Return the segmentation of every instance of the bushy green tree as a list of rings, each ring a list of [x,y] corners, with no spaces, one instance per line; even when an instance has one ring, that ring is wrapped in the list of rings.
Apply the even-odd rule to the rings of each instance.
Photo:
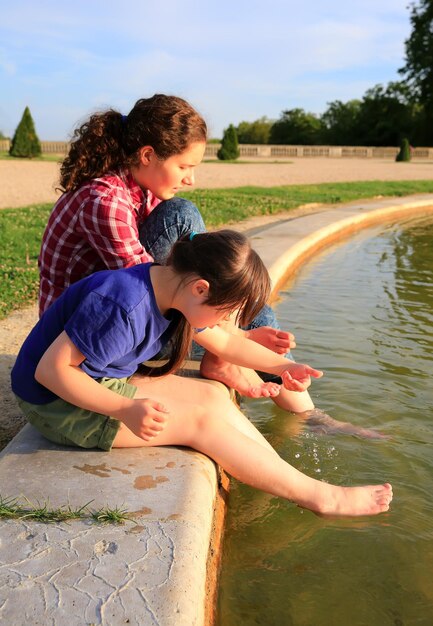
[[[406,60],[405,66],[398,71],[403,74],[408,85],[417,102],[422,106],[422,124],[423,134],[421,143],[425,145],[433,145],[433,0],[419,0],[410,4],[411,14],[410,18],[412,29],[410,36],[405,42]]]
[[[242,121],[237,127],[237,134],[239,143],[244,144],[267,144],[269,140],[271,128],[274,122],[271,120],[264,116],[252,122]]]
[[[35,128],[34,122],[28,107],[26,107],[20,122],[18,125],[11,143],[10,152],[10,156],[30,158],[41,155],[41,147]]]
[[[234,160],[238,158],[240,153],[238,145],[238,139],[235,127],[231,123],[228,128],[224,132],[222,140],[221,146],[217,153],[217,158],[221,160]]]
[[[309,113],[300,108],[296,108],[289,110],[283,111],[282,115],[273,125],[271,129],[269,143],[274,144],[299,145],[316,145],[322,143],[322,123],[319,117],[312,113]]]
[[[401,143],[400,151],[399,152],[396,157],[396,161],[400,161],[402,162],[411,160],[411,150],[409,142],[407,138],[404,138]]]
[[[353,99],[345,103],[338,100],[328,103],[328,107],[321,117],[323,129],[323,137],[324,143],[331,145],[346,146],[356,145],[358,140],[356,129],[357,127],[357,120],[361,105],[360,100]]]
[[[356,121],[356,130],[355,135],[358,145],[385,146],[398,146],[404,137],[412,137],[414,122],[414,104],[411,102],[407,87],[401,82],[391,82],[387,86],[377,85],[367,91],[363,97]]]

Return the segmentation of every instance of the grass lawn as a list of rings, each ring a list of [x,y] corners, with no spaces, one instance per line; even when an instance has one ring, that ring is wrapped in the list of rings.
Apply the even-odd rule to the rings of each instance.
[[[268,188],[248,187],[229,189],[196,190],[181,195],[191,200],[199,207],[206,223],[210,227],[216,227],[240,221],[252,216],[268,215],[287,212],[301,205],[309,203],[331,204],[348,202],[360,199],[381,196],[403,196],[416,193],[433,193],[433,180],[392,182],[372,181],[353,183],[332,183],[316,185],[302,185]],[[10,312],[35,302],[37,297],[38,279],[37,258],[44,229],[53,206],[49,203],[0,210],[0,318],[7,316]]]

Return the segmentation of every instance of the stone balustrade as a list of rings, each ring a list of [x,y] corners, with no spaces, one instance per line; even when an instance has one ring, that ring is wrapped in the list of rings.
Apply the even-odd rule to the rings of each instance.
[[[314,157],[335,158],[374,158],[395,159],[400,147],[345,146],[291,145],[249,144],[239,144],[240,158],[278,159]],[[42,154],[52,154],[61,157],[67,154],[69,143],[60,141],[41,141]],[[433,160],[433,147],[415,147],[412,153],[413,159],[424,159]],[[208,143],[205,152],[205,158],[217,158],[217,152],[220,147],[219,143]],[[10,145],[10,140],[0,140],[0,152],[8,152]]]

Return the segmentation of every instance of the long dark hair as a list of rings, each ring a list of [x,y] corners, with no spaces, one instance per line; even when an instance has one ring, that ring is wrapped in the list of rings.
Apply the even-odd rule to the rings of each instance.
[[[167,260],[166,264],[172,267],[176,273],[183,276],[185,281],[199,277],[209,282],[210,287],[206,304],[228,311],[238,310],[237,321],[242,325],[249,324],[261,310],[269,298],[271,286],[270,277],[259,255],[253,250],[249,241],[243,234],[233,230],[225,229],[208,233],[185,235],[175,243]],[[186,358],[191,345],[193,330],[183,315],[171,341],[172,351],[168,362],[161,367],[147,373],[154,376],[170,373],[179,368]]]
[[[160,94],[156,94],[150,98],[138,100],[129,114],[125,116],[112,109],[92,115],[85,123],[75,130],[67,157],[63,161],[60,172],[60,190],[70,192],[89,180],[138,164],[140,148],[147,145],[152,146],[158,158],[164,160],[183,151],[193,142],[206,141],[207,129],[205,121],[189,103],[179,97]]]

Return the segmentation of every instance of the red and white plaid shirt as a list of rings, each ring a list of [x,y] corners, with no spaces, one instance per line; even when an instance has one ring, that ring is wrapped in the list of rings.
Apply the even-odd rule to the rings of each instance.
[[[137,184],[129,172],[125,171],[117,174],[111,174],[95,179],[73,191],[64,193],[57,202],[50,217],[43,236],[41,250],[38,261],[40,274],[39,301],[40,316],[58,296],[71,284],[86,276],[103,269],[116,269],[154,260],[143,247],[139,239],[139,228],[149,214],[161,202],[150,191],[144,192]]]

